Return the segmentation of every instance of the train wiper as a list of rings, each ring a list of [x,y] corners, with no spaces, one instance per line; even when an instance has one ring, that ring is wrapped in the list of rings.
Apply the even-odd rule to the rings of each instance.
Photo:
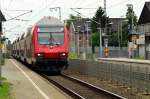
[[[54,45],[60,45],[60,43],[59,42],[55,42]]]
[[[49,43],[49,45],[54,45],[55,43],[54,44],[55,41],[51,33],[50,34],[50,38],[48,39]]]

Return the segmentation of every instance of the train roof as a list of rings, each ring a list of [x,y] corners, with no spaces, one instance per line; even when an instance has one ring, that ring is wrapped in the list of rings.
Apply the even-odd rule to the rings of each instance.
[[[44,17],[37,22],[37,26],[42,27],[47,27],[52,26],[50,27],[55,26],[64,26],[64,24],[58,19],[54,17],[48,16],[49,17]]]

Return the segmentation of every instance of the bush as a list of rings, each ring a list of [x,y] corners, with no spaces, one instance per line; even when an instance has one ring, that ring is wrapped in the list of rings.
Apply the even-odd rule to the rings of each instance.
[[[2,85],[0,87],[0,99],[12,99],[10,95],[10,82],[9,84],[5,78],[0,78],[2,81]]]
[[[79,59],[77,54],[75,53],[71,53],[70,51],[69,55],[69,59]]]

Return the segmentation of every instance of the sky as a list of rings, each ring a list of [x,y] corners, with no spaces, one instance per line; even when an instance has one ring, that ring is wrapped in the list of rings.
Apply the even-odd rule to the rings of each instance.
[[[82,17],[89,18],[93,17],[96,11],[96,8],[100,7],[98,6],[104,7],[104,0],[0,0],[0,7],[7,21],[5,22],[3,22],[3,29],[4,35],[10,39],[12,41],[14,41],[17,37],[21,36],[21,34],[25,32],[28,26],[33,25],[44,16],[53,16],[59,18],[59,14],[58,9],[49,10],[51,9],[49,8],[60,7],[61,7],[61,19],[62,21],[70,17],[68,16],[71,14],[77,15],[75,14],[78,14],[69,8],[83,8],[81,9],[74,9],[77,11],[81,13],[82,15]],[[107,14],[110,18],[118,18],[124,16],[124,18],[127,10],[127,4],[133,4],[134,11],[138,18],[139,18],[145,2],[150,0],[106,0],[106,4]],[[20,15],[23,14],[22,16],[15,18],[15,17]],[[85,8],[95,8],[93,9],[83,9]],[[32,10],[32,12],[29,11]]]

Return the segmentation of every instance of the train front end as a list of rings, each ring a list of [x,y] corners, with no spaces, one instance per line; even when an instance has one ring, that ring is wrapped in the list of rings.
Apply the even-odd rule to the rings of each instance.
[[[64,24],[59,21],[58,19],[51,17],[47,17],[40,20],[35,27],[34,33],[33,34],[34,52],[34,61],[36,65],[37,65],[39,70],[46,71],[51,71],[62,72],[60,71],[68,66],[68,33],[67,29],[64,25]]]

